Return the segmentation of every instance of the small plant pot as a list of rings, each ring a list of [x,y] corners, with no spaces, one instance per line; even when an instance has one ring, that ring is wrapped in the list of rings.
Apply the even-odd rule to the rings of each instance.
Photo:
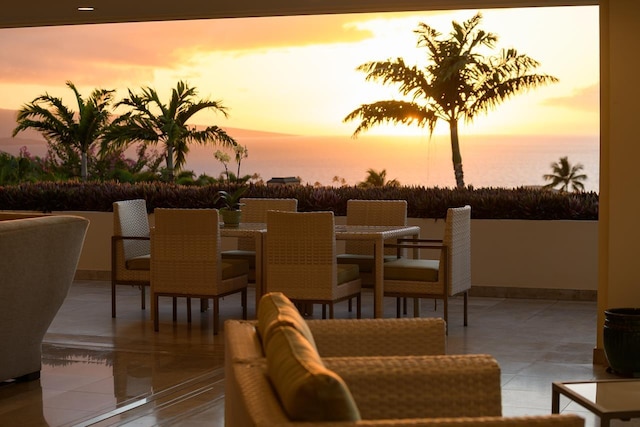
[[[241,218],[241,210],[234,210],[220,209],[220,214],[222,218],[225,227],[235,228],[239,226]]]
[[[625,376],[640,377],[640,308],[614,308],[605,311],[605,320],[603,334],[603,342],[605,353],[610,367],[613,373]]]

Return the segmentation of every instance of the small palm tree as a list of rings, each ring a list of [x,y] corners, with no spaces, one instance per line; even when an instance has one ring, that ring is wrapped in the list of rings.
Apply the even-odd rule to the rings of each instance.
[[[367,178],[363,181],[358,183],[357,186],[362,188],[379,187],[397,187],[401,184],[395,179],[387,181],[386,177],[387,173],[386,168],[378,172],[373,169],[367,169]]]
[[[208,144],[220,143],[224,146],[235,146],[237,142],[222,129],[214,125],[199,130],[186,124],[199,112],[210,109],[221,113],[227,118],[227,110],[220,102],[206,99],[197,99],[197,90],[181,80],[172,91],[168,104],[162,102],[156,90],[149,87],[143,88],[141,94],[136,94],[129,90],[129,97],[121,101],[116,105],[130,107],[130,111],[116,119],[106,136],[103,148],[107,150],[113,148],[108,145],[113,142],[117,148],[136,142],[155,145],[161,144],[165,157],[169,180],[173,181],[175,176],[175,170],[179,171],[186,162],[186,157],[191,143]]]
[[[48,94],[42,95],[36,98],[30,103],[25,105],[18,111],[17,120],[18,125],[13,131],[12,135],[16,136],[19,132],[31,128],[41,132],[49,144],[57,144],[62,146],[66,149],[80,153],[81,163],[80,173],[83,181],[87,180],[88,170],[88,154],[95,143],[101,139],[109,125],[111,115],[109,107],[113,99],[114,90],[95,89],[86,102],[71,81],[65,83],[74,93],[78,109],[77,113],[63,104],[62,99]]]
[[[556,77],[529,73],[540,64],[528,56],[520,54],[514,49],[502,50],[500,55],[485,57],[475,51],[482,47],[493,48],[497,40],[497,35],[478,29],[482,14],[478,14],[461,24],[453,21],[453,30],[448,38],[440,39],[441,34],[426,24],[420,23],[418,29],[414,31],[418,36],[418,47],[427,47],[430,64],[423,69],[405,64],[403,59],[367,62],[356,69],[368,74],[365,79],[398,86],[400,94],[411,100],[386,100],[362,105],[344,117],[344,122],[360,118],[360,123],[354,132],[353,137],[375,125],[390,123],[427,127],[432,135],[438,119],[449,123],[453,166],[457,188],[465,187],[457,124],[462,120],[470,122],[480,113],[485,113],[512,96],[531,88],[557,81]]]
[[[569,162],[567,156],[560,158],[558,162],[551,163],[552,173],[543,175],[544,180],[551,182],[543,187],[550,189],[560,186],[559,191],[564,192],[569,191],[570,187],[574,191],[584,191],[584,185],[582,181],[587,180],[587,175],[578,173],[583,169],[583,165],[579,163],[572,165]]]

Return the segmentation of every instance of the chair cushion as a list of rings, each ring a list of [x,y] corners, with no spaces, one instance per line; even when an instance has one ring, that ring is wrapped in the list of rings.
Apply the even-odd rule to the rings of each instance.
[[[337,264],[337,283],[340,284],[352,281],[358,279],[360,271],[357,264]]]
[[[402,258],[391,262],[385,263],[384,268],[384,280],[391,280],[414,281],[423,281],[434,282],[438,281],[439,269],[439,260],[413,259],[406,259]]]
[[[226,259],[221,262],[222,276],[223,280],[243,275],[247,275],[249,271],[249,266],[248,262],[244,260],[232,259]]]
[[[150,270],[150,253],[145,255],[138,256],[126,260],[125,264],[125,268],[129,270]]]
[[[289,419],[293,421],[357,421],[361,419],[359,411],[347,386],[339,376],[325,367],[317,352],[297,329],[288,325],[275,326],[271,332],[271,337],[265,349],[267,362],[267,369],[269,378]]]
[[[228,251],[223,251],[221,254],[223,261],[230,259],[235,259],[246,260],[249,264],[249,268],[255,270],[256,255],[255,251],[241,250],[230,250]]]
[[[374,255],[367,255],[353,254],[347,253],[345,254],[341,254],[337,256],[337,262],[340,264],[357,264],[359,267],[359,271],[367,273],[374,271]],[[398,258],[394,255],[384,255],[384,262],[394,261]]]
[[[307,324],[294,304],[281,292],[271,292],[262,296],[258,306],[257,315],[257,330],[264,348],[268,344],[271,332],[275,327],[285,325],[293,327],[301,333],[309,342],[313,349],[317,349],[313,336]]]

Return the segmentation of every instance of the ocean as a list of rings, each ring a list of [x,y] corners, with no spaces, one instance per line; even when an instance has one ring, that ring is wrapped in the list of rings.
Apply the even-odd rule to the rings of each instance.
[[[397,179],[402,185],[450,188],[455,188],[449,136],[417,137],[361,136],[355,140],[348,136],[299,136],[258,134],[236,137],[237,141],[248,148],[248,157],[242,161],[240,175],[257,173],[265,181],[273,177],[299,177],[304,184],[336,185],[334,177],[350,186],[366,179],[368,168],[379,172],[386,169],[386,179]],[[581,163],[588,180],[583,181],[586,191],[599,191],[599,139],[597,135],[591,136],[470,136],[460,135],[465,184],[476,187],[503,187],[538,186],[546,184],[543,175],[551,172],[551,164],[566,155],[571,164]],[[204,173],[217,177],[224,169],[221,163],[213,157],[217,147],[192,146],[187,158],[186,169],[192,170],[198,175]],[[1,150],[16,154],[22,144],[17,138],[9,144],[0,146]],[[28,148],[34,155],[43,155],[46,150],[42,143],[36,144],[31,140]],[[237,166],[232,157],[228,169],[236,174]]]
[[[397,179],[402,185],[436,187],[455,187],[449,136],[414,137],[364,136],[354,140],[348,136],[336,137],[315,137],[285,136],[281,137],[255,137],[237,138],[239,143],[247,147],[249,155],[241,164],[241,175],[258,173],[265,181],[273,177],[299,176],[305,184],[335,185],[334,176],[343,179],[350,186],[366,179],[368,168],[379,172],[386,169],[386,179]],[[586,191],[599,191],[599,136],[528,136],[461,136],[461,149],[465,183],[477,187],[514,187],[546,185],[543,174],[551,173],[551,164],[566,155],[571,164],[581,163],[587,179],[584,183]],[[189,154],[187,167],[195,172],[217,176],[224,168],[213,156],[214,148],[194,147]],[[236,164],[231,160],[230,169],[235,172]]]

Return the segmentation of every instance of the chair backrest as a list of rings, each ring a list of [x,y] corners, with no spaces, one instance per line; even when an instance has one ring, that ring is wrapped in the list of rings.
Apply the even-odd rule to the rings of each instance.
[[[404,200],[360,200],[352,199],[347,201],[347,225],[395,226],[403,226],[407,225],[407,202]],[[345,252],[350,254],[373,255],[373,246],[370,242],[354,241],[345,241]],[[384,254],[393,255],[397,252],[392,248],[386,248]]]
[[[151,237],[151,287],[156,292],[182,292],[186,294],[215,295],[217,291],[217,285],[222,282],[220,239],[218,210],[214,209],[166,209],[158,208],[154,210],[155,224]]]
[[[266,280],[267,292],[277,291],[282,292],[291,299],[325,299],[332,294],[333,289],[337,287],[337,270],[334,217],[332,212],[292,212],[268,211],[267,219],[266,248],[265,252],[266,262]]]
[[[136,199],[134,200],[118,201],[113,203],[114,221],[114,227],[113,231],[115,236],[138,237],[149,237],[149,223],[145,199]],[[130,259],[134,257],[150,254],[150,242],[147,240],[119,240],[116,244],[121,247],[124,254],[124,259]]]
[[[272,210],[292,212],[297,212],[297,199],[291,198],[243,198],[239,201],[242,205],[241,209],[242,213],[241,221],[247,223],[266,223],[267,219],[267,211]],[[244,250],[255,251],[255,240],[252,238],[238,238],[237,249]]]
[[[456,208],[448,208],[447,213],[443,242],[447,246],[448,262],[450,269],[447,276],[447,284],[449,295],[454,295],[471,288],[471,275],[470,254],[471,250],[470,241],[470,218],[471,208],[468,204],[467,206]],[[441,275],[445,264],[441,258]]]

